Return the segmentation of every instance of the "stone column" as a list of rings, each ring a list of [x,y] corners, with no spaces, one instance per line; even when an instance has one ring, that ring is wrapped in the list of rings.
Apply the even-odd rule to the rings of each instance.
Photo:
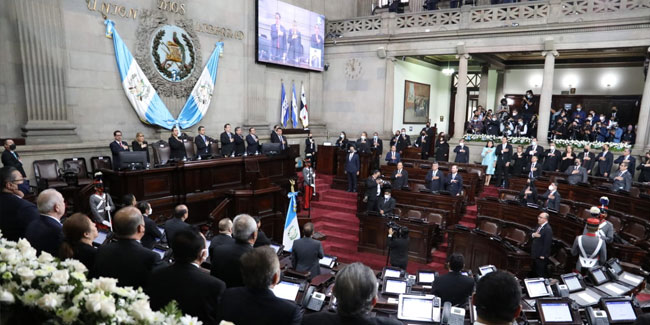
[[[489,70],[489,66],[484,64],[481,68],[480,81],[479,93],[478,104],[479,105],[483,106],[486,110],[488,109],[487,104],[488,90]]]
[[[542,54],[545,58],[544,70],[542,87],[539,106],[539,116],[537,134],[538,142],[543,145],[545,145],[547,141],[547,134],[549,126],[550,113],[552,97],[555,57],[559,55],[558,51],[552,50],[542,52]]]
[[[22,130],[28,144],[65,143],[75,143],[80,141],[75,131],[76,126],[69,121],[68,111],[65,92],[66,76],[66,42],[64,38],[65,32],[62,25],[61,0],[15,0],[15,6],[19,37],[19,45],[21,53],[22,69],[26,100],[27,121]]]
[[[650,77],[646,76],[645,84],[640,107],[640,112],[637,124],[637,133],[635,142],[634,147],[639,150],[643,149],[647,149],[650,145],[648,139],[648,124],[650,121]],[[648,48],[648,52],[650,52],[650,48]]]
[[[467,100],[468,62],[470,55],[466,53],[457,55],[459,59],[458,81],[455,104],[454,123],[454,138],[461,138],[464,134],[464,125],[466,121]]]
[[[505,71],[503,70],[497,70],[497,76],[495,96],[495,102],[494,102],[492,107],[493,109],[499,106],[500,105],[500,101],[503,97],[504,93],[504,77]]]
[[[384,101],[384,115],[383,136],[387,136],[392,135],[393,128],[394,102],[394,81],[395,67],[394,58],[388,58],[385,60],[386,64],[385,82]]]

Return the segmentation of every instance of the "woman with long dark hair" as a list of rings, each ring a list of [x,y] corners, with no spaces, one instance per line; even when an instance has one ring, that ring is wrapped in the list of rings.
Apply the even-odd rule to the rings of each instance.
[[[447,139],[444,133],[445,132],[440,132],[438,136],[438,138],[435,143],[435,152],[436,160],[439,161],[448,161],[449,157],[449,145],[447,141]]]
[[[82,263],[90,270],[92,269],[95,261],[96,250],[93,246],[93,241],[98,237],[98,232],[95,223],[86,215],[82,213],[75,213],[66,219],[62,227],[64,238],[59,250],[59,257],[63,260],[69,258],[77,259]]]

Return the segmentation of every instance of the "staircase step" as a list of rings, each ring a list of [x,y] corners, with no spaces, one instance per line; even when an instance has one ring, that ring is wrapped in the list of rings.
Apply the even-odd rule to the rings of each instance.
[[[352,214],[356,214],[357,210],[357,209],[356,205],[342,204],[342,203],[322,201],[317,201],[312,204],[314,208],[326,209],[332,211],[342,212],[346,212]]]
[[[324,218],[319,219],[314,221],[314,226],[317,231],[324,232],[330,232],[335,231],[346,234],[358,236],[358,222],[356,225],[344,224],[340,222],[336,221],[332,221],[328,219]]]
[[[435,262],[442,263],[442,264],[446,263],[447,254],[438,250],[433,253],[433,258],[431,259]]]
[[[352,206],[356,206],[357,202],[356,198],[348,198],[332,196],[331,195],[326,193],[322,197],[320,201],[332,202],[337,203],[346,204]]]
[[[357,193],[345,192],[347,191],[332,189],[330,189],[320,193],[323,197],[324,196],[349,199],[350,198],[354,198],[356,202]]]

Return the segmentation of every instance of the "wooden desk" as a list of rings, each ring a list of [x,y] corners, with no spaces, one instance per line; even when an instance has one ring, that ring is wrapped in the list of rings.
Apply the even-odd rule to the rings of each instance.
[[[474,192],[477,197],[483,190],[487,166],[482,165],[478,164],[471,164],[448,162],[438,162],[440,168],[447,172],[453,165],[457,165],[460,171],[465,171],[469,173],[476,173],[479,180],[476,187]],[[403,163],[408,164],[413,164],[413,167],[421,168],[425,166],[427,170],[430,169],[432,162],[427,160],[415,159],[402,159]]]
[[[339,149],[338,147],[332,146],[318,145],[317,154],[317,163],[316,170],[318,174],[336,175],[337,158],[337,154],[336,154]]]
[[[422,149],[417,147],[407,147],[402,151],[401,158],[404,159],[421,159],[421,153]]]

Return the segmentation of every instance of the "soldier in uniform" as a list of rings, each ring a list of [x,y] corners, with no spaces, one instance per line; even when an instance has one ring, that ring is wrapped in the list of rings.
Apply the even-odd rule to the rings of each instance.
[[[115,206],[112,200],[110,195],[104,192],[104,188],[101,171],[95,174],[94,187],[95,185],[95,193],[89,197],[89,202],[92,214],[91,219],[96,223],[105,225],[110,227],[110,216],[115,210]]]

